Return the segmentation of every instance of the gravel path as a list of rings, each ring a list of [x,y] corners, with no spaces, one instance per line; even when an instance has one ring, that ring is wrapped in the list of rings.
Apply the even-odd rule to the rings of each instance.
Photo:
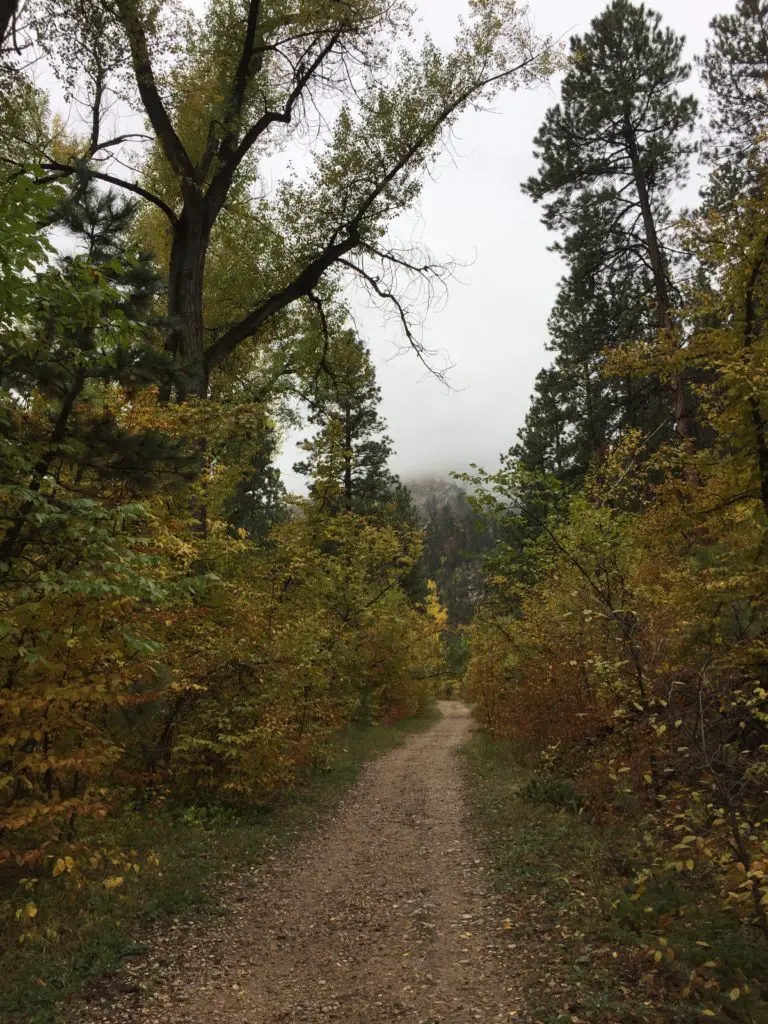
[[[442,719],[427,732],[410,738],[406,744],[371,764],[333,817],[276,862],[255,872],[245,891],[224,916],[171,931],[141,971],[149,970],[155,981],[147,991],[125,992],[76,1011],[77,1024],[319,1024],[326,1021],[353,1024],[444,1022],[451,1024],[520,1020],[500,922],[484,892],[485,869],[466,829],[461,778],[453,752],[470,730],[469,712],[458,703],[442,702]]]

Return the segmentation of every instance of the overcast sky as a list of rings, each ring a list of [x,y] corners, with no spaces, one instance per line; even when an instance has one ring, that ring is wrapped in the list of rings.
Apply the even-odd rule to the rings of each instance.
[[[523,422],[537,371],[548,361],[546,322],[563,268],[558,258],[546,250],[552,239],[539,221],[540,209],[520,192],[520,183],[535,170],[531,142],[547,108],[558,98],[556,80],[548,87],[502,95],[491,113],[468,113],[460,123],[456,135],[457,160],[444,159],[439,173],[425,187],[419,212],[399,226],[398,235],[420,241],[440,257],[449,256],[465,265],[450,284],[446,304],[428,314],[423,335],[425,346],[447,353],[454,366],[449,375],[451,391],[426,372],[411,353],[397,354],[403,342],[395,323],[383,322],[379,314],[358,305],[356,313],[374,358],[383,395],[383,412],[397,451],[392,467],[406,480],[425,475],[443,475],[474,462],[490,468],[497,463],[499,453],[509,448]],[[702,53],[711,17],[734,8],[733,0],[656,0],[650,6],[659,11],[669,26],[687,37],[686,58]],[[587,30],[591,19],[605,7],[605,0],[532,0],[530,8],[537,31],[566,37]],[[439,41],[449,45],[459,13],[466,9],[465,0],[416,0],[425,28]],[[296,457],[291,439],[287,439],[280,461],[288,486],[295,488],[301,484],[290,468]],[[695,68],[691,88],[701,91]]]

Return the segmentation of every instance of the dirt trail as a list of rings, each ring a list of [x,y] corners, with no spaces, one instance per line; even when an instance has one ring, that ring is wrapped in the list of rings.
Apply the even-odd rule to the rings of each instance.
[[[460,704],[442,702],[443,717],[434,727],[368,766],[335,815],[272,866],[256,872],[247,898],[223,916],[179,932],[174,949],[164,948],[160,984],[147,993],[129,993],[77,1013],[78,1023],[117,1024],[125,1021],[170,1024],[284,1024],[426,1022],[522,1021],[505,961],[500,924],[485,895],[483,865],[466,830],[461,780],[454,752],[469,731],[470,717]]]

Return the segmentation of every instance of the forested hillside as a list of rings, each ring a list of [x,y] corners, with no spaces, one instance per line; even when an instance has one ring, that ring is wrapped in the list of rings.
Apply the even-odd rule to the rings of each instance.
[[[522,187],[539,206],[565,269],[549,324],[553,362],[540,373],[524,428],[498,472],[474,474],[480,506],[506,538],[488,562],[485,599],[473,622],[466,692],[491,734],[509,739],[535,772],[527,796],[608,829],[604,861],[597,838],[591,856],[616,878],[610,899],[582,878],[581,928],[595,905],[624,929],[630,949],[621,958],[626,1019],[765,1020],[768,935],[768,566],[767,327],[768,283],[768,4],[745,0],[713,21],[705,52],[696,58],[706,102],[693,97],[693,71],[682,58],[683,39],[652,10],[625,0],[614,0],[570,46],[571,63],[535,140],[536,171]],[[696,207],[680,210],[680,190],[691,182],[694,154],[705,179]],[[595,941],[614,951],[604,920]],[[539,856],[568,856],[560,845]]]
[[[424,529],[424,570],[428,578],[436,582],[442,601],[445,605],[450,626],[459,626],[469,624],[483,587],[483,556],[494,546],[494,524],[478,514],[465,491],[453,481],[435,478],[409,481],[408,488]]]

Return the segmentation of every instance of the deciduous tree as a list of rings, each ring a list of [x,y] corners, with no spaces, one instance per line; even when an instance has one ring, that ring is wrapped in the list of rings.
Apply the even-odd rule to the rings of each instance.
[[[357,0],[353,3],[308,3],[296,8],[254,0],[211,4],[201,18],[132,0],[110,4],[81,0],[76,5],[44,4],[40,32],[65,81],[78,81],[87,90],[92,116],[69,156],[41,152],[39,161],[48,172],[67,177],[86,167],[90,175],[138,195],[162,214],[167,251],[169,348],[182,363],[187,378],[177,395],[207,395],[210,373],[295,301],[315,302],[321,280],[351,274],[379,301],[394,303],[410,341],[419,341],[394,279],[397,275],[441,275],[442,270],[427,257],[402,251],[386,235],[391,222],[417,199],[425,175],[463,111],[488,103],[502,89],[539,80],[554,65],[550,53],[531,31],[524,10],[510,0],[477,0],[451,51],[443,52],[428,38],[418,52],[404,48],[392,55],[409,30],[410,12],[407,3]],[[248,200],[253,227],[262,242],[262,260],[246,301],[231,322],[206,323],[203,301],[206,264],[218,221],[244,181],[251,183]],[[150,155],[138,180],[114,172],[107,158],[141,136],[108,135],[106,96],[128,77],[128,92],[150,129]],[[270,152],[281,151],[310,132],[314,137],[312,169],[302,180],[288,173],[269,197],[258,198],[255,177]]]

